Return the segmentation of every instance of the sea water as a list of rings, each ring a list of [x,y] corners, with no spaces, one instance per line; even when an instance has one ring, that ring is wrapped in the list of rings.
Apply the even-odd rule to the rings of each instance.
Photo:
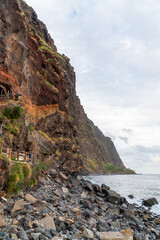
[[[89,176],[84,178],[89,180],[93,183],[101,185],[101,184],[105,184],[118,193],[127,199],[129,203],[135,203],[139,205],[142,205],[142,200],[150,198],[155,197],[159,203],[159,204],[153,206],[151,210],[153,212],[160,214],[160,175],[149,175],[145,174],[147,175],[107,175]],[[135,198],[131,199],[127,196],[131,194]]]

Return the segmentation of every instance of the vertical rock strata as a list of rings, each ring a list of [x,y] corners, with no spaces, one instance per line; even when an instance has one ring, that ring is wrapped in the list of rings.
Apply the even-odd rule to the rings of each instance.
[[[37,17],[35,11],[23,1],[15,0],[0,0],[0,95],[6,95],[5,101],[0,100],[1,116],[7,107],[12,109],[16,106],[22,107],[22,113],[16,124],[17,132],[5,128],[2,138],[4,142],[14,150],[31,152],[35,154],[36,158],[42,158],[47,161],[51,161],[56,166],[71,172],[81,171],[83,173],[89,172],[96,173],[102,173],[106,172],[105,164],[109,163],[125,169],[125,168],[110,138],[104,136],[98,128],[94,126],[93,122],[88,119],[80,103],[80,99],[76,96],[75,83],[75,75],[73,67],[71,66],[67,57],[58,53],[53,41],[48,32],[46,27]],[[12,96],[19,96],[17,99]]]

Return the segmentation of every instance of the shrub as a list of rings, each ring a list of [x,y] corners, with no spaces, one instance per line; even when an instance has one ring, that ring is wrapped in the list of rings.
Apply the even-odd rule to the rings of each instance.
[[[19,133],[19,128],[15,126],[13,126],[10,131],[10,133],[15,134],[13,135],[18,135]]]
[[[41,170],[46,171],[48,167],[46,163],[44,161],[40,160],[38,160],[37,163],[36,167],[35,165],[37,171]]]
[[[28,127],[30,134],[31,135],[34,130],[34,129],[31,123],[29,123]]]
[[[12,119],[17,119],[21,116],[22,112],[22,110],[20,106],[17,106],[13,108],[12,113]]]
[[[15,106],[15,107],[11,109],[12,108],[5,108],[3,111],[3,115],[8,119],[13,119],[11,120],[17,119],[21,116],[22,112],[22,110],[20,106]]]
[[[36,178],[34,176],[33,178],[29,180],[28,185],[29,187],[33,187],[37,182]]]
[[[11,125],[8,121],[7,123],[6,121],[5,126],[9,131],[11,127]]]
[[[7,109],[3,110],[3,114],[7,119],[11,119],[12,111],[12,109],[10,108],[5,108]]]
[[[5,185],[5,189],[8,195],[9,194],[13,194],[11,193],[17,194],[19,191],[22,185],[28,181],[31,176],[31,170],[29,165],[28,164],[16,163],[11,167],[7,180],[7,181]]]
[[[123,167],[119,167],[114,165],[110,163],[104,163],[104,165],[103,165],[106,172],[110,174],[111,173],[125,173],[125,169]]]
[[[13,193],[14,190],[19,178],[18,177],[17,173],[15,172],[13,173],[11,173],[8,178],[7,181],[5,188],[6,191],[9,195],[9,193]]]
[[[24,177],[24,182],[27,182],[28,180],[31,176],[32,171],[31,170],[31,166],[30,168],[29,164],[25,163],[24,165],[23,163],[22,169]]]

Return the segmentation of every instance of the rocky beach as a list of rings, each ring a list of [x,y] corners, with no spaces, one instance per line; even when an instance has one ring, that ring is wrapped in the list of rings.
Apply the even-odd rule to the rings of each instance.
[[[0,240],[75,240],[79,239],[84,240],[90,239],[101,240],[151,240],[160,239],[160,216],[150,211],[150,206],[157,203],[155,198],[143,202],[149,208],[128,203],[124,197],[108,187],[107,182],[100,186],[83,179],[82,175],[96,174],[103,175],[118,174],[135,174],[135,171],[125,166],[111,138],[104,135],[101,131],[88,117],[76,92],[76,75],[68,57],[58,52],[54,42],[44,23],[38,19],[36,12],[22,0],[0,0],[0,125]],[[122,132],[132,134],[132,130],[123,125]],[[92,91],[93,80],[85,90],[88,96],[88,91]],[[105,113],[98,103],[99,114],[104,118]],[[117,135],[118,138],[127,143],[129,138]],[[92,102],[92,107],[96,108],[97,103]],[[99,67],[96,62],[95,73]],[[43,11],[44,16],[48,16],[47,12]],[[139,148],[146,152],[146,147]],[[101,79],[100,73],[96,81]],[[66,34],[72,35],[72,30]],[[92,52],[99,48],[92,48]],[[85,62],[86,66],[92,64]],[[84,81],[89,81],[88,76]],[[81,55],[77,54],[77,60]],[[103,102],[107,103],[104,97]],[[143,165],[140,161],[139,166]],[[110,132],[109,128],[106,133]]]
[[[25,190],[17,195],[15,195],[8,199],[1,197],[0,202],[0,209],[1,213],[0,218],[0,224],[1,228],[0,235],[0,239],[7,240],[29,240],[46,240],[50,239],[55,240],[70,239],[74,240],[79,239],[98,239],[103,240],[124,239],[145,240],[149,240],[160,239],[160,217],[141,206],[141,207],[135,204],[130,204],[121,196],[107,186],[103,184],[100,186],[92,183],[79,177],[74,178],[61,172],[52,169],[40,177],[38,184],[34,186],[31,190]]]

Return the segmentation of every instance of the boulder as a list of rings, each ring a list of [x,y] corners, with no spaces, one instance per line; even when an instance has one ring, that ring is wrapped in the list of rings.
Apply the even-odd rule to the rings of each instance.
[[[15,212],[24,208],[24,199],[21,199],[16,201],[12,210],[12,212]]]
[[[131,229],[129,228],[125,229],[124,228],[121,232],[126,238],[128,240],[133,240],[134,238],[133,237],[133,233]]]
[[[139,223],[139,221],[137,217],[135,215],[134,211],[129,209],[124,209],[126,208],[120,210],[120,211],[126,218],[131,220],[137,223]]]
[[[121,200],[121,196],[119,194],[112,190],[108,190],[106,193],[107,197],[107,200],[110,202],[115,204],[116,203],[120,204],[122,201]]]
[[[82,198],[88,198],[88,192],[84,191],[83,191],[81,195]]]
[[[84,210],[83,214],[86,220],[87,219],[88,219],[92,217],[92,213],[89,209],[85,209],[85,212]]]
[[[90,230],[86,228],[85,228],[83,232],[83,237],[86,239],[93,239],[94,237],[93,232]]]
[[[53,178],[55,178],[57,175],[57,171],[55,169],[51,169],[49,172],[49,175]]]
[[[6,222],[3,216],[4,215],[0,215],[0,227],[5,227],[6,226]]]
[[[29,239],[26,232],[22,230],[18,232],[18,235],[19,239],[24,240],[29,240]]]
[[[11,236],[12,240],[18,240],[17,235],[13,233],[11,233]]]
[[[92,186],[94,191],[97,193],[97,192],[101,193],[101,186],[100,186],[97,184],[93,184]]]
[[[58,237],[56,236],[51,239],[52,240],[64,240],[64,238],[62,237]]]
[[[81,182],[82,186],[83,184],[84,189],[90,192],[93,191],[93,187],[91,182],[88,180],[86,180],[82,179]]]
[[[153,197],[154,198],[150,198],[146,200],[144,200],[142,201],[142,205],[146,206],[147,207],[151,207],[156,204],[158,204],[158,203],[157,199]]]
[[[48,216],[46,217],[45,218],[40,220],[40,222],[43,226],[44,229],[51,230],[52,229],[56,231],[55,223],[54,222],[53,217]]]
[[[131,199],[132,199],[135,197],[131,194],[127,196]]]
[[[110,187],[109,187],[104,184],[102,184],[101,187],[101,189],[103,193],[107,193],[108,191],[109,189],[110,191]]]
[[[63,187],[62,188],[63,194],[69,194],[69,192],[67,188]]]
[[[68,177],[64,174],[61,172],[60,171],[59,176],[62,180],[68,180]]]
[[[121,226],[120,221],[118,220],[114,221],[109,222],[109,225],[115,228],[120,228]]]
[[[31,203],[36,203],[37,201],[36,197],[35,199],[31,194],[26,194],[25,196],[25,200]]]
[[[82,200],[84,199],[80,200],[80,204],[84,207],[83,208],[92,210],[93,208],[92,204],[87,200]]]
[[[99,232],[98,235],[99,235],[99,239],[102,240],[129,240],[120,232]]]

